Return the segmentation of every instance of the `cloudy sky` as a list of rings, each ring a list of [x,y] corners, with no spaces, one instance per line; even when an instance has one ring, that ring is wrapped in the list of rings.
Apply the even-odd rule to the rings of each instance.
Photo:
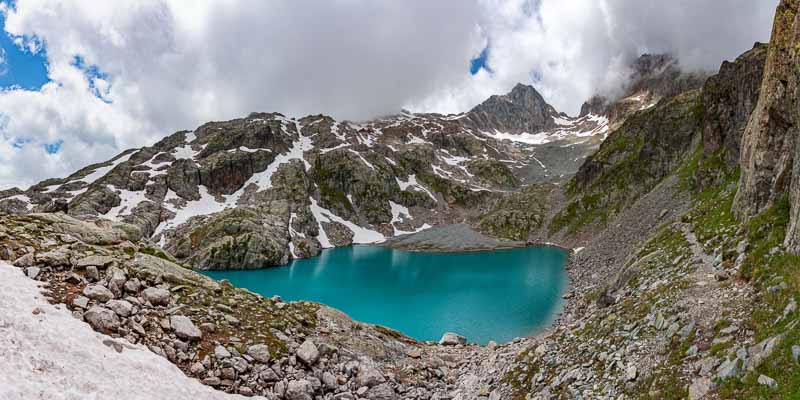
[[[517,81],[534,85],[556,109],[575,115],[583,101],[595,92],[611,93],[623,83],[629,61],[643,52],[670,52],[678,56],[686,69],[717,69],[723,59],[732,59],[758,41],[768,41],[776,0],[421,0],[392,1],[358,0],[230,0],[208,1],[156,0],[117,0],[111,1],[5,0],[0,6],[0,188],[29,185],[45,178],[64,176],[89,163],[105,160],[127,148],[147,145],[176,130],[193,128],[206,121],[235,118],[256,111],[278,111],[294,116],[323,113],[344,119],[361,120],[407,108],[415,111],[464,112],[490,95],[507,92]]]

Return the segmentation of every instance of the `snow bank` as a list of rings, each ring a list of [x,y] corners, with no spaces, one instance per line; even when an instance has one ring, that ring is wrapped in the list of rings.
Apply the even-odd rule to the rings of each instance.
[[[41,294],[36,282],[25,277],[21,270],[0,261],[0,399],[9,400],[49,399],[117,399],[121,400],[180,399],[194,400],[215,399],[243,399],[243,397],[218,392],[185,375],[167,360],[140,346],[131,345],[127,342],[94,332],[88,325],[72,317],[63,305],[50,305]],[[120,354],[102,342],[116,340],[126,345]],[[37,316],[31,312],[37,308],[41,311]]]

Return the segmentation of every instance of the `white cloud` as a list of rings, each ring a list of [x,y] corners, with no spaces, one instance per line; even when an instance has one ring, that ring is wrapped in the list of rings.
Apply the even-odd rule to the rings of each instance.
[[[555,107],[573,113],[584,99],[597,89],[610,89],[623,78],[622,67],[639,52],[672,50],[695,66],[716,66],[722,59],[735,56],[757,39],[766,40],[774,5],[749,1],[680,0],[644,6],[637,0],[466,0],[376,2],[368,0],[292,1],[222,0],[202,3],[177,0],[78,1],[18,0],[14,9],[0,8],[7,15],[5,29],[20,45],[39,51],[45,43],[50,82],[41,91],[5,90],[0,97],[0,186],[27,185],[44,178],[65,175],[89,163],[106,159],[126,148],[148,144],[173,131],[192,128],[206,121],[240,117],[252,111],[278,111],[293,115],[324,113],[340,118],[361,119],[393,112],[405,107],[428,111],[463,111],[492,94],[507,92],[517,81],[532,83],[535,70],[536,86]],[[489,43],[492,73],[468,74],[469,61]],[[62,151],[49,156],[41,146],[63,139]],[[19,149],[11,145],[22,138],[31,142]],[[86,73],[89,66],[96,66],[104,75]],[[81,56],[83,70],[75,65],[75,56]]]
[[[732,0],[723,2],[716,0],[682,0],[660,1],[624,0],[479,0],[481,10],[483,31],[491,44],[488,62],[494,73],[482,73],[471,79],[464,79],[444,93],[433,93],[415,103],[415,109],[435,109],[450,112],[465,110],[493,94],[507,92],[518,82],[532,82],[548,101],[558,109],[571,114],[577,113],[582,102],[595,93],[611,93],[619,88],[628,76],[627,65],[642,53],[670,53],[675,55],[687,70],[716,70],[724,59],[732,59],[751,47],[755,41],[768,41],[776,0]]]

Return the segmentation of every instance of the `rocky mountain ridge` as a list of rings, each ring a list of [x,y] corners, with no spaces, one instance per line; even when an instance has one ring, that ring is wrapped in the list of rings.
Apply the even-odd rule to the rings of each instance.
[[[46,180],[25,191],[13,190],[0,193],[0,206],[9,212],[62,211],[80,218],[102,218],[134,224],[177,259],[199,268],[257,268],[285,264],[291,259],[316,256],[321,248],[381,242],[386,238],[420,231],[434,225],[478,220],[481,212],[530,182],[558,181],[571,174],[607,133],[606,118],[592,115],[574,119],[555,112],[531,86],[517,85],[509,95],[493,97],[466,114],[448,115],[404,113],[363,123],[342,122],[320,115],[292,119],[276,113],[254,113],[245,118],[204,124],[193,131],[179,131],[150,147],[126,151],[108,162],[89,166],[64,179]],[[558,154],[548,154],[549,158],[539,158],[540,151],[556,147]]]

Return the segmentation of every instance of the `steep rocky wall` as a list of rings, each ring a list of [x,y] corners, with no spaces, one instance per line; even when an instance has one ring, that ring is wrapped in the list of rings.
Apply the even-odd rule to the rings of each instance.
[[[747,220],[772,204],[788,192],[793,168],[794,148],[797,133],[796,110],[796,81],[797,67],[794,54],[797,43],[795,24],[799,2],[795,0],[782,0],[777,10],[758,103],[750,118],[742,139],[741,156],[741,174],[738,191],[734,201],[734,212],[740,220]]]
[[[718,73],[707,80],[703,88],[703,102],[705,111],[703,123],[703,147],[704,157],[716,156],[720,151],[726,167],[732,169],[738,166],[742,135],[747,125],[750,115],[758,102],[767,54],[768,44],[756,43],[753,48],[740,56],[733,62],[723,62]]]
[[[800,101],[797,100],[800,98],[800,12],[797,12],[800,7],[800,3],[794,1],[795,10],[795,19],[793,23],[791,35],[791,52],[790,54],[792,63],[787,90],[792,98],[789,103],[791,115],[790,116],[793,126],[795,134],[800,130]],[[793,167],[792,181],[790,189],[791,210],[790,215],[790,223],[787,229],[787,235],[785,240],[785,244],[788,250],[795,253],[800,253],[800,163],[795,163]],[[800,143],[796,142],[793,151],[795,160],[799,157],[798,152],[800,152]]]

